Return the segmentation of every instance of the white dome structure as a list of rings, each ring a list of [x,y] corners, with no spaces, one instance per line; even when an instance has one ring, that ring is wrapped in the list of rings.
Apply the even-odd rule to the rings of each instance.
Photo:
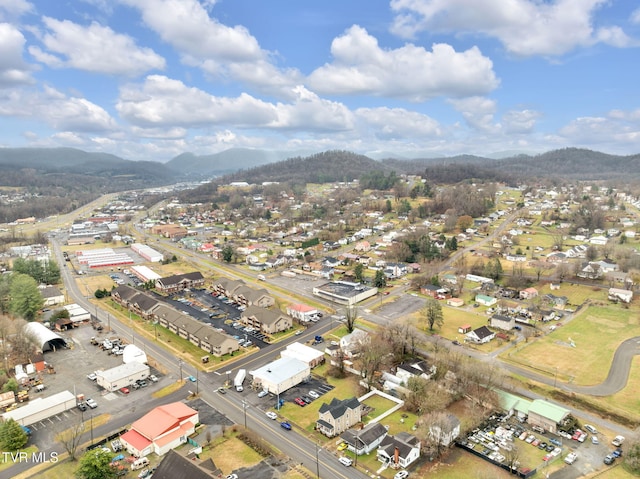
[[[143,364],[147,364],[147,357],[145,352],[135,345],[131,344],[124,347],[122,358],[123,358],[123,363],[133,363],[135,362]]]

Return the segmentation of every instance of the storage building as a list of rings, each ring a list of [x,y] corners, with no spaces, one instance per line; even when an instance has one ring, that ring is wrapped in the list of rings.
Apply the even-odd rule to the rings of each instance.
[[[274,394],[279,394],[299,384],[310,377],[310,367],[306,362],[290,357],[284,357],[266,365],[261,368],[250,372],[253,378],[253,387],[257,389],[262,389]]]
[[[64,391],[48,397],[32,399],[28,404],[12,411],[6,412],[1,416],[3,420],[13,419],[19,424],[23,426],[28,426],[46,419],[50,417],[64,412],[76,406],[76,397],[69,391]]]
[[[286,347],[286,349],[281,352],[281,358],[293,358],[305,362],[311,369],[325,362],[325,357],[323,352],[298,342],[294,342]]]
[[[99,371],[96,373],[97,379],[97,384],[108,391],[115,391],[123,387],[126,387],[138,380],[146,379],[149,375],[151,373],[148,365],[137,362],[131,362],[103,371]]]

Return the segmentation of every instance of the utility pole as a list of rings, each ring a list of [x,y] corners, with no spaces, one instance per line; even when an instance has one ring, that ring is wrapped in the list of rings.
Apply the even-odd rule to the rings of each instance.
[[[317,479],[320,479],[319,462],[319,447],[317,441],[316,444],[316,465]]]
[[[245,431],[247,428],[247,415],[246,411],[248,407],[248,405],[245,400],[243,398],[242,403],[244,415],[244,425]]]

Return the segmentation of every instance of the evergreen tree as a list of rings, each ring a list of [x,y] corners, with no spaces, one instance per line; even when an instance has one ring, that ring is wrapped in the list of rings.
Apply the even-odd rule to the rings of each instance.
[[[10,311],[15,314],[29,321],[33,321],[37,313],[43,306],[44,300],[36,282],[33,278],[25,274],[14,274],[11,275],[10,292],[11,297],[10,304]]]
[[[364,268],[362,264],[358,262],[354,267],[354,274],[357,281],[361,282],[363,278],[363,272]]]
[[[222,253],[223,261],[230,263],[232,260],[234,255],[234,251],[231,245],[227,245],[222,249]]]
[[[26,433],[18,423],[14,419],[10,418],[0,425],[0,445],[3,451],[14,451],[23,447],[27,442],[28,438]]]
[[[374,282],[374,286],[378,288],[382,288],[386,286],[386,276],[385,276],[383,271],[381,270],[377,270],[375,275]]]

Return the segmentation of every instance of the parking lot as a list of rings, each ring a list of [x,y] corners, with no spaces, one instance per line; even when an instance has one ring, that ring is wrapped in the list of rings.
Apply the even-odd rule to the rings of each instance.
[[[158,383],[150,383],[147,387],[136,390],[131,389],[130,394],[123,394],[119,392],[106,392],[86,376],[95,371],[108,369],[122,364],[122,357],[109,354],[90,342],[94,336],[101,341],[109,335],[95,330],[89,325],[84,325],[76,329],[65,331],[64,336],[73,346],[69,349],[65,349],[45,353],[45,361],[53,366],[54,374],[42,373],[42,379],[45,389],[41,392],[30,391],[31,399],[46,397],[66,390],[75,395],[84,395],[84,400],[93,399],[97,405],[95,408],[88,407],[84,412],[75,407],[61,414],[31,425],[33,443],[45,445],[55,442],[54,438],[57,433],[69,427],[75,420],[86,420],[105,413],[115,415],[144,409],[146,403],[151,400],[150,393],[173,379],[163,377],[159,372],[152,369],[151,373],[159,377]]]
[[[561,465],[561,469],[548,476],[556,479],[574,479],[607,467],[603,463],[603,458],[615,448],[610,444],[611,439],[601,434],[595,435],[580,430],[556,435],[547,432],[543,432],[504,414],[494,414],[491,418],[465,438],[461,439],[460,444],[467,450],[495,465],[508,465],[515,457],[522,470],[530,469],[545,470],[550,464]],[[569,464],[564,464],[564,459],[572,453],[576,459]],[[592,437],[596,436],[595,442]]]

